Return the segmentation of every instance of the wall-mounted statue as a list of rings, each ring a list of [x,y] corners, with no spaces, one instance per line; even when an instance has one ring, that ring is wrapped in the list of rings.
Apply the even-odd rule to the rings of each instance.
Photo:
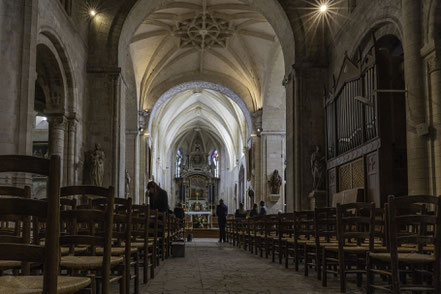
[[[85,159],[85,174],[86,184],[97,186],[102,186],[103,182],[104,171],[105,153],[101,148],[100,144],[95,144],[95,149],[90,151],[86,152]]]
[[[323,188],[323,179],[325,168],[325,159],[321,152],[320,147],[316,145],[314,153],[312,153],[310,162],[311,166],[311,171],[313,179],[313,191],[319,190]]]
[[[125,171],[125,193],[126,199],[130,194],[130,188],[131,178],[129,173],[127,169]]]
[[[248,189],[248,196],[252,199],[254,199],[255,192],[254,191],[252,187],[250,186]],[[255,200],[251,200],[253,201]]]
[[[271,194],[277,195],[275,194],[280,194],[280,187],[282,184],[282,179],[277,169],[275,169],[269,181],[270,186],[271,190]]]

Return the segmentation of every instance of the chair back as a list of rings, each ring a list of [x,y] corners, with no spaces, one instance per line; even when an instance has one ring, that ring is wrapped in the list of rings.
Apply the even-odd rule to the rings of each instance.
[[[318,249],[321,242],[329,242],[333,239],[337,239],[336,218],[336,208],[332,207],[327,207],[325,208],[316,208],[314,212],[314,234],[317,247]]]
[[[307,240],[310,240],[314,235],[314,211],[295,211],[293,215],[294,221],[294,240],[296,244],[298,240],[303,238]]]
[[[375,217],[375,213],[374,211],[375,207],[374,203],[368,203],[356,202],[358,203],[341,204],[337,204],[337,236],[339,247],[342,248],[347,245],[357,245],[359,246],[367,240],[369,241],[369,247],[370,251],[374,251],[374,237]]]
[[[425,195],[411,195],[407,196],[389,196],[388,201],[388,229],[391,252],[396,252],[397,248],[405,244],[408,246],[413,245],[416,252],[420,253],[424,253],[428,247],[432,246],[436,256],[439,256],[441,240],[441,197]]]
[[[22,190],[18,188],[6,189],[4,186],[3,191],[14,197],[0,197],[0,216],[15,215],[21,217],[34,217],[44,219],[46,223],[46,227],[45,246],[30,244],[28,237],[24,235],[22,239],[2,237],[0,241],[0,259],[5,260],[14,260],[26,262],[34,262],[43,263],[43,293],[53,294],[57,293],[57,282],[59,270],[59,254],[54,254],[54,252],[59,252],[59,240],[60,228],[59,224],[60,212],[60,157],[55,155],[51,156],[50,160],[30,156],[10,155],[2,155],[0,158],[0,173],[22,173],[43,175],[48,177],[47,188],[47,201],[29,199],[29,187]],[[20,197],[22,195],[26,197]]]
[[[103,205],[93,207],[93,201],[90,201],[90,207],[83,206],[74,210],[61,211],[61,220],[67,223],[70,223],[73,230],[67,234],[60,237],[60,244],[65,246],[86,245],[90,245],[90,254],[95,255],[95,250],[97,246],[104,248],[102,273],[103,281],[103,293],[109,293],[110,270],[111,266],[110,262],[114,217],[114,208],[115,204],[114,189],[111,185],[109,188],[91,186],[70,186],[61,188],[61,196],[64,197],[83,195],[91,199],[104,197]],[[82,231],[78,232],[81,227]]]

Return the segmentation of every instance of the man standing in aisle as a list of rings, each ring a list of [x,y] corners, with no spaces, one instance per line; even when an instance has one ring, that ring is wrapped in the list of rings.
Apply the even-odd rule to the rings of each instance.
[[[150,208],[154,210],[157,209],[159,212],[168,213],[169,209],[168,204],[168,197],[167,192],[159,187],[155,182],[151,181],[152,182],[149,182],[147,186]]]
[[[219,243],[224,242],[225,244],[226,240],[226,234],[225,230],[226,224],[226,220],[228,213],[228,208],[224,203],[222,199],[219,201],[219,205],[218,205],[216,210],[216,214],[218,218],[219,230],[220,235],[219,239]]]

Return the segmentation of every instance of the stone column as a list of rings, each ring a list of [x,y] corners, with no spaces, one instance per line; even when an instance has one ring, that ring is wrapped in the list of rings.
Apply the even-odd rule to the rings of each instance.
[[[132,179],[130,186],[130,193],[131,191],[130,197],[132,197],[134,203],[143,203],[143,197],[139,193],[138,187],[140,182],[140,169],[139,145],[138,141],[139,139],[139,135],[138,130],[126,130],[126,167]]]
[[[405,78],[407,91],[406,107],[407,111],[406,115],[407,135],[408,184],[409,194],[425,194],[429,193],[429,171],[427,141],[426,137],[417,135],[416,129],[418,125],[426,123],[425,112],[425,102],[424,91],[423,68],[422,59],[420,55],[420,50],[422,46],[422,38],[423,34],[422,29],[421,8],[422,2],[413,0],[402,0],[402,16],[403,36],[404,66]]]
[[[434,52],[427,60],[429,80],[430,82],[430,88],[431,120],[432,118],[431,124],[434,134],[432,142],[433,153],[432,158],[433,173],[432,178],[432,194],[437,195],[441,195],[441,60],[440,53]]]
[[[48,115],[49,129],[49,156],[56,155],[60,156],[61,162],[61,173],[63,172],[64,154],[64,138],[66,127],[66,117],[62,114],[54,114]],[[61,179],[63,179],[63,175],[61,175]]]
[[[121,85],[120,68],[109,66],[98,65],[94,66],[88,66],[89,93],[88,106],[87,129],[84,129],[84,134],[87,139],[85,150],[92,150],[94,144],[99,143],[105,153],[105,169],[104,173],[103,186],[113,185],[116,193],[116,197],[124,197],[125,167],[125,102],[125,96],[121,94]]]
[[[70,185],[75,185],[75,174],[76,170],[75,165],[76,165],[75,158],[76,141],[77,123],[78,123],[74,115],[68,118],[68,136],[67,157],[67,161],[66,159],[67,167],[67,184]]]
[[[299,62],[294,65],[294,82],[295,86],[294,103],[294,134],[293,138],[294,142],[294,154],[290,156],[289,144],[287,144],[287,159],[294,158],[294,179],[290,178],[289,173],[287,175],[288,182],[294,181],[294,189],[295,211],[309,209],[309,202],[308,195],[312,188],[312,178],[310,166],[310,155],[316,146],[325,146],[325,127],[323,101],[323,88],[316,85],[326,85],[327,77],[327,68],[319,64],[312,64],[304,62]]]
[[[0,74],[0,154],[26,154],[30,155],[32,152],[32,128],[34,117],[33,113],[35,81],[36,36],[38,0],[0,0],[0,63],[2,67]]]

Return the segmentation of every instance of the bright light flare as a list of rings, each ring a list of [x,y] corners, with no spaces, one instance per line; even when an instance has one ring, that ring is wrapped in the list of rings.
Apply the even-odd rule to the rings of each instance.
[[[305,14],[305,18],[304,24],[306,29],[307,35],[313,38],[319,33],[325,32],[322,30],[338,30],[340,26],[340,21],[344,21],[349,20],[347,16],[341,13],[345,9],[347,0],[298,0],[306,4],[304,5],[306,6],[298,8],[308,11]]]
[[[89,11],[89,15],[92,17],[96,16],[97,12],[96,10],[92,9]]]

